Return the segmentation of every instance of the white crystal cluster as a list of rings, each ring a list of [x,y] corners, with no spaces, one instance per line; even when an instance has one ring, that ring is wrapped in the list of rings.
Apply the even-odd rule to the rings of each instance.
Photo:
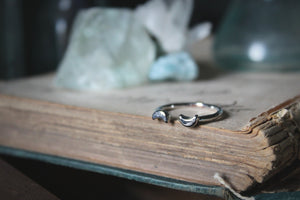
[[[192,10],[193,6],[193,0],[177,0],[173,1],[159,0],[152,0],[142,5],[137,8],[135,13],[137,18],[144,24],[149,31],[151,33],[157,38],[160,43],[162,47],[166,52],[170,52],[180,50],[184,46],[185,38],[185,34]]]
[[[152,35],[156,37],[164,51],[168,53],[182,50],[187,48],[191,45],[197,41],[202,39],[206,37],[210,34],[212,28],[211,23],[207,22],[199,24],[194,27],[189,31],[188,26],[190,20],[193,9],[193,0],[151,0],[142,5],[138,6],[135,11],[136,18],[143,24]]]

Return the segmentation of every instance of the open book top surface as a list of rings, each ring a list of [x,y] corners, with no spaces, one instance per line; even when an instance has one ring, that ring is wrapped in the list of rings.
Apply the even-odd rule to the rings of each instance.
[[[85,92],[81,91],[73,91],[57,88],[53,84],[53,76],[51,75],[37,77],[21,80],[5,82],[0,83],[0,93],[17,96],[63,104],[97,109],[105,111],[130,114],[151,118],[152,113],[158,106],[169,103],[178,102],[186,102],[201,101],[206,103],[218,105],[224,109],[225,113],[223,119],[206,124],[206,126],[232,130],[240,130],[247,125],[250,119],[288,99],[300,94],[300,79],[299,74],[286,73],[282,74],[276,73],[236,73],[221,75],[213,79],[205,80],[201,80],[194,82],[177,82],[157,83],[136,87],[122,89],[109,91]]]

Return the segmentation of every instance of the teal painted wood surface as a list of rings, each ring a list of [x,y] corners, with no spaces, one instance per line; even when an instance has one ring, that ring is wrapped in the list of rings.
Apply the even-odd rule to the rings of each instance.
[[[59,165],[89,171],[110,175],[146,183],[178,190],[205,194],[217,196],[225,199],[226,200],[240,200],[236,197],[229,191],[221,187],[201,185],[159,176],[132,171],[91,163],[81,161],[67,158],[49,155],[33,152],[2,146],[0,146],[0,153],[2,154],[19,157],[32,159],[50,163],[52,164]],[[300,200],[300,192],[281,192],[283,193],[265,194],[260,194],[254,197],[257,200]]]

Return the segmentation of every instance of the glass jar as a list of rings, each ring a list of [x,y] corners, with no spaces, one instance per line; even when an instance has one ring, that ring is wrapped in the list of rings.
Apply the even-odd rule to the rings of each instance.
[[[235,0],[230,3],[229,9],[219,29],[216,34],[214,45],[214,57],[218,66],[227,69],[274,71],[288,71],[300,69],[300,0]]]

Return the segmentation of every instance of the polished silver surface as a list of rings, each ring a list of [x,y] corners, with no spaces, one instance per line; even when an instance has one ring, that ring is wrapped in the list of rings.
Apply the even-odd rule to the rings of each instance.
[[[204,108],[214,111],[213,113],[204,115],[196,115],[192,117],[186,116],[182,114],[178,115],[178,119],[183,126],[190,127],[194,127],[198,125],[199,123],[212,121],[217,119],[221,116],[223,112],[222,108],[219,107],[215,105],[203,103],[204,102],[189,102],[187,103],[176,103],[168,104],[158,107],[152,115],[152,119],[155,120],[155,119],[162,120],[167,123],[170,121],[171,117],[169,113],[169,111],[175,110],[175,109],[187,107]]]

